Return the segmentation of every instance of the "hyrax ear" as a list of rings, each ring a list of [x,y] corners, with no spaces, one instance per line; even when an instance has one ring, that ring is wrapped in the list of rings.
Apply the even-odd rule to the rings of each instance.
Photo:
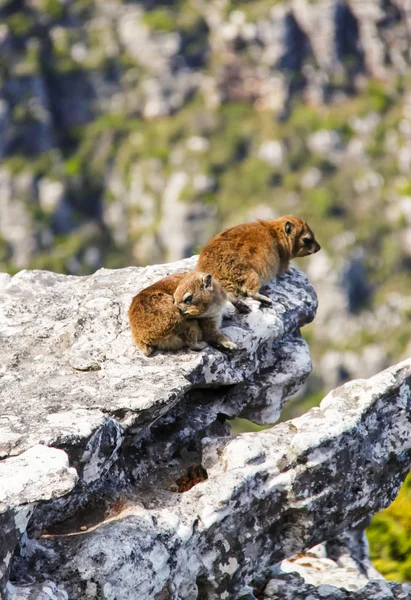
[[[285,229],[285,233],[288,235],[292,232],[293,228],[293,226],[291,222],[287,221],[284,228]]]
[[[205,274],[203,278],[203,284],[205,289],[213,290],[212,281],[212,275],[210,274]]]

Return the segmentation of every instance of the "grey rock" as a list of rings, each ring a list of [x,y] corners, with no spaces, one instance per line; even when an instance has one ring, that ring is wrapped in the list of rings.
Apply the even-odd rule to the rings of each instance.
[[[326,73],[330,73],[333,68],[335,68],[338,58],[337,54],[336,31],[335,25],[337,16],[338,4],[333,0],[322,0],[318,2],[312,3],[306,0],[292,0],[292,4],[293,14],[297,22],[309,39],[312,46],[316,61]]]
[[[8,107],[5,101],[0,97],[0,159],[2,159],[5,153],[5,138],[7,130],[9,126],[9,114]]]
[[[383,19],[384,15],[383,3],[379,0],[375,2],[368,0],[346,0],[356,18],[359,26],[359,33],[362,47],[364,50],[366,67],[371,75],[375,77],[386,78],[387,76],[385,58],[385,44],[378,32],[378,24]]]
[[[338,160],[339,154],[341,147],[340,135],[336,131],[324,129],[311,134],[308,139],[307,142],[309,149],[315,154],[328,157],[332,160]]]
[[[29,258],[36,247],[35,236],[36,225],[30,213],[29,206],[33,199],[34,189],[34,179],[29,173],[21,173],[13,177],[6,167],[0,168],[0,234],[10,248],[13,255],[14,263],[17,267],[21,268],[28,263]]]
[[[251,314],[231,321],[227,333],[239,343],[240,351],[231,356],[210,348],[205,353],[185,352],[172,355],[159,354],[151,359],[144,358],[132,342],[128,322],[127,311],[133,295],[156,280],[172,272],[192,268],[197,260],[193,258],[177,263],[140,269],[130,268],[114,271],[103,269],[86,278],[74,278],[47,272],[23,271],[11,279],[0,296],[0,333],[3,339],[0,351],[0,374],[3,414],[9,418],[2,431],[1,455],[16,454],[38,443],[66,447],[91,438],[97,430],[114,423],[119,435],[137,422],[152,421],[166,412],[193,386],[239,384],[259,370],[258,350],[266,344],[280,339],[314,317],[317,302],[315,293],[302,273],[294,269],[269,288],[276,309],[260,309],[258,302],[251,302]],[[60,390],[68,390],[63,396]]]
[[[81,592],[92,581],[103,598],[119,597],[149,599],[167,591],[170,598],[240,598],[250,593],[249,585],[274,563],[355,526],[364,524],[370,514],[387,505],[396,493],[409,468],[411,451],[409,432],[411,365],[410,359],[368,380],[354,381],[330,393],[318,408],[297,419],[257,434],[203,439],[203,480],[184,493],[173,492],[152,481],[134,489],[134,496],[120,512],[108,515],[105,521],[85,531],[78,530],[73,522],[71,530],[41,538],[42,551],[32,553],[31,569],[68,590],[74,598],[88,597]],[[357,596],[349,596],[339,589],[334,598],[371,598],[371,592],[390,599],[392,585],[373,581]],[[316,588],[307,584],[300,589],[302,598],[332,597],[329,583]],[[298,598],[288,589],[289,596],[278,593],[267,597]],[[280,576],[280,581],[295,581],[295,576]],[[341,476],[346,484],[341,494]]]
[[[367,537],[362,529],[353,529],[314,547],[307,552],[292,557],[283,561],[272,570],[274,575],[297,572],[303,578],[304,582],[318,587],[318,592],[325,594],[327,589],[332,588],[330,595],[332,598],[336,587],[352,591],[360,589],[367,585],[370,579],[385,579],[376,571],[371,562],[369,557]]]
[[[349,591],[330,585],[321,585],[317,587],[306,583],[297,573],[291,573],[286,575],[280,576],[271,580],[265,589],[264,596],[268,600],[322,600],[326,598],[333,600],[395,600],[393,599],[409,600],[411,596],[410,586],[406,584],[402,585],[394,582],[371,581],[359,590],[355,591]]]
[[[14,495],[16,507],[3,513],[8,549],[17,547],[12,560],[10,550],[3,558],[3,591],[14,599],[27,581],[33,598],[41,599],[48,585],[56,598],[107,598],[136,599],[253,598],[253,585],[269,574],[273,565],[328,539],[327,552],[346,563],[346,569],[364,568],[365,560],[359,539],[329,540],[353,527],[363,527],[371,514],[390,503],[409,468],[411,451],[409,433],[411,359],[370,379],[354,381],[330,393],[318,408],[301,417],[256,434],[230,435],[226,419],[242,414],[262,423],[276,420],[286,399],[301,386],[311,367],[308,350],[298,328],[314,317],[317,296],[302,273],[293,269],[267,288],[274,308],[262,308],[250,300],[251,313],[224,322],[226,333],[238,343],[239,350],[229,355],[211,348],[199,353],[187,351],[144,358],[132,344],[126,313],[133,295],[160,277],[195,266],[196,257],[172,264],[110,271],[104,269],[89,277],[71,277],[45,272],[22,272],[5,280],[0,295],[0,389],[2,408],[0,435],[4,469],[9,461],[17,461],[39,443],[65,450],[79,477],[76,487],[74,471],[67,471],[69,484],[60,485],[54,477],[51,463],[44,464],[44,474],[34,480],[53,483],[50,494],[38,493],[29,472]],[[306,583],[306,589],[320,597],[332,597],[328,581],[316,588]],[[296,576],[279,572],[279,587]],[[342,474],[346,485],[341,494]],[[340,589],[334,597],[345,597]],[[6,587],[9,571],[12,582]]]
[[[68,600],[68,596],[67,592],[58,588],[52,581],[47,581],[39,585],[19,586],[15,586],[10,583],[8,584],[7,591],[9,600]]]
[[[53,448],[49,448],[39,444],[31,448],[18,456],[14,456],[0,462],[0,512],[2,513],[11,508],[41,500],[48,500],[65,494],[73,488],[77,480],[76,470],[68,466],[68,457],[64,451]]]
[[[74,488],[77,480],[76,470],[68,467],[68,458],[66,453],[61,450],[40,445],[36,445],[20,455],[8,458],[0,462],[0,526],[1,530],[0,539],[0,596],[5,597],[12,555],[20,538],[25,531],[28,522],[34,510],[36,502],[53,499],[66,494]],[[6,416],[1,420],[7,420]]]
[[[8,503],[3,522],[9,540],[4,561],[3,586],[7,579],[12,551],[22,536],[20,548],[13,563],[13,571],[20,581],[30,580],[30,575],[22,575],[22,564],[36,555],[32,540],[23,535],[31,517],[30,530],[36,535],[75,515],[88,503],[103,495],[103,507],[111,509],[106,492],[121,503],[121,492],[127,493],[131,480],[143,486],[156,468],[160,480],[171,489],[174,481],[179,481],[187,468],[192,468],[193,458],[170,461],[172,453],[194,456],[199,468],[202,437],[228,433],[227,426],[217,424],[219,415],[236,416],[254,399],[256,395],[234,394],[233,388],[250,380],[257,391],[259,375],[266,380],[264,371],[275,365],[277,374],[270,376],[269,383],[276,392],[271,399],[264,393],[264,411],[271,402],[273,412],[278,415],[283,402],[305,379],[311,368],[307,346],[298,335],[299,327],[313,318],[316,308],[316,295],[303,274],[295,270],[279,279],[269,290],[275,302],[275,308],[261,310],[258,303],[250,302],[251,313],[230,321],[227,333],[239,343],[240,350],[231,356],[211,348],[201,353],[159,354],[148,361],[132,344],[126,312],[133,295],[157,279],[172,272],[193,268],[197,259],[193,258],[175,264],[117,271],[102,270],[88,278],[76,278],[45,272],[22,272],[13,277],[3,274],[0,301],[1,368],[0,391],[2,406],[0,467],[8,478],[13,469],[13,486],[0,488],[0,500]],[[60,499],[69,490],[57,481],[51,458],[60,451],[45,446],[56,446],[66,451],[80,478],[72,494]],[[15,465],[40,449],[49,454],[42,474],[29,468],[16,470]],[[211,396],[197,388],[210,385],[231,391],[232,399],[224,392],[215,393],[215,403],[209,411]],[[166,441],[161,429],[187,419],[187,428],[175,428]],[[16,530],[15,515],[20,513],[21,528]],[[43,492],[48,481],[54,493]],[[76,484],[72,468],[70,489]],[[12,501],[16,506],[16,513],[9,510]],[[44,593],[36,586],[32,594]]]
[[[195,247],[199,245],[204,245],[207,241],[207,231],[214,220],[214,211],[200,202],[196,203],[184,201],[181,197],[188,185],[193,183],[186,172],[174,172],[168,180],[164,189],[162,200],[162,216],[158,232],[159,242],[166,250],[167,259],[173,261],[183,257],[191,256]]]
[[[39,167],[44,180],[58,178],[65,187],[51,226],[53,233],[83,237],[77,228],[79,211],[83,220],[90,218],[108,223],[116,254],[127,248],[138,264],[186,257],[220,226],[216,212],[196,196],[212,192],[220,183],[203,171],[212,159],[205,154],[202,167],[191,170],[189,157],[184,161],[192,181],[184,192],[186,203],[170,201],[170,189],[178,187],[175,178],[183,168],[164,164],[158,180],[164,193],[152,193],[151,182],[157,171],[149,168],[140,191],[133,184],[133,169],[152,158],[152,151],[141,152],[134,135],[125,135],[119,117],[148,120],[173,115],[199,94],[208,106],[198,123],[192,106],[189,111],[195,123],[182,133],[181,146],[192,137],[206,139],[209,129],[208,123],[217,117],[214,109],[224,98],[251,102],[258,110],[267,110],[284,117],[292,94],[296,94],[294,79],[298,79],[298,91],[311,103],[324,103],[360,88],[358,75],[367,72],[378,78],[406,74],[410,64],[409,39],[411,13],[406,0],[392,2],[353,0],[284,0],[251,18],[246,10],[226,10],[223,3],[196,2],[190,9],[189,26],[181,8],[170,9],[171,25],[152,22],[152,9],[146,4],[107,3],[79,11],[69,1],[57,19],[42,1],[30,17],[31,24],[26,34],[14,31],[7,19],[19,20],[19,6],[0,7],[0,53],[8,67],[0,87],[0,157],[34,156],[25,166],[35,181],[38,175],[37,157],[51,165]],[[44,227],[45,215],[58,196],[40,190],[40,199],[14,194],[8,212],[13,215],[13,228],[6,217],[0,218],[1,237],[7,245],[4,260],[12,269],[28,267],[49,245]],[[367,162],[367,140],[360,136],[351,139],[347,148],[336,132],[318,132],[311,144],[317,154],[337,164],[346,157]],[[272,140],[247,151],[277,169],[283,168],[285,148]],[[78,145],[76,129],[95,120],[97,130],[105,129],[87,149],[90,164],[76,164],[86,149],[84,137]],[[169,214],[175,204],[183,220],[182,232],[191,236],[185,245],[182,233],[178,231],[172,244],[166,235]],[[411,154],[408,142],[398,141],[395,153],[405,176],[409,171]],[[81,256],[58,266],[74,274],[90,271],[90,265]],[[1,205],[7,203],[8,190],[15,190],[19,177],[10,163],[10,180]],[[303,178],[303,187],[313,187],[319,176],[313,171]],[[375,112],[362,123],[370,136],[377,117]],[[359,180],[357,192],[366,195],[366,183]],[[42,211],[23,209],[32,202],[36,209],[39,201]],[[119,180],[118,191],[112,192],[112,179]],[[181,140],[171,142],[170,157]],[[64,165],[68,147],[72,163]]]

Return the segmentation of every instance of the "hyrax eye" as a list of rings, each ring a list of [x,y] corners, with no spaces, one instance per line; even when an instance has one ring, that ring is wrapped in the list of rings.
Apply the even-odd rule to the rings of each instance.
[[[312,239],[307,237],[306,238],[302,238],[304,239],[302,240],[304,245],[307,246],[311,244],[312,243]]]
[[[184,303],[188,304],[192,302],[193,296],[191,295],[188,296],[184,298]]]

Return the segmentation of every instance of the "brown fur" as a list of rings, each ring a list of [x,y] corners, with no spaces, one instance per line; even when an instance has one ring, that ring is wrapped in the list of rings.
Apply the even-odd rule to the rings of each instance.
[[[317,252],[320,248],[313,233],[305,221],[293,216],[284,216],[273,220],[261,220],[236,226],[221,232],[209,241],[200,254],[197,269],[211,273],[229,295],[229,299],[236,305],[240,302],[237,296],[247,296],[271,305],[271,299],[259,293],[260,288],[271,280],[277,275],[287,271],[291,259],[308,255]]]
[[[232,349],[235,345],[219,331],[222,310],[226,302],[226,295],[219,284],[209,275],[194,271],[168,276],[143,290],[133,298],[129,310],[129,319],[134,341],[147,357],[157,348],[164,350],[177,350],[185,346],[198,350],[206,346],[205,342],[214,343]],[[217,325],[210,334],[207,324],[210,320]],[[205,324],[204,331],[197,319],[201,319]]]

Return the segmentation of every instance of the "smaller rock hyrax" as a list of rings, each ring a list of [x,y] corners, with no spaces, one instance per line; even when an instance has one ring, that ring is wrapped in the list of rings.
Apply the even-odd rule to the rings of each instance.
[[[267,304],[271,304],[271,299],[259,293],[260,288],[276,276],[288,270],[290,259],[316,253],[320,248],[313,233],[305,221],[293,216],[284,216],[273,220],[261,220],[232,227],[218,234],[208,242],[200,254],[197,266],[198,271],[207,271],[217,278],[222,287],[228,294],[229,300],[241,310],[243,306],[238,296],[247,296]]]
[[[192,271],[184,273],[173,274],[144,289],[133,298],[128,313],[133,339],[146,356],[150,356],[156,348],[164,350],[177,350],[186,346],[195,350],[204,349],[206,342],[232,350],[237,346],[219,330],[222,319],[222,313],[227,301],[227,296],[219,284],[208,274]]]

